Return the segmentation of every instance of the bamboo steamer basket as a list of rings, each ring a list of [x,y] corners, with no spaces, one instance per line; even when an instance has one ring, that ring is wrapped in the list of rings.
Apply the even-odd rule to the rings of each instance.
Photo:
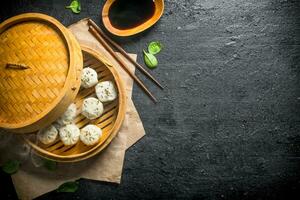
[[[84,46],[80,46],[72,33],[55,19],[46,15],[37,13],[28,13],[13,17],[0,24],[0,127],[16,133],[27,133],[22,135],[25,141],[32,147],[35,152],[43,157],[60,162],[74,162],[83,160],[91,157],[102,151],[112,140],[115,137],[121,126],[125,116],[126,106],[126,95],[123,83],[118,73],[108,61],[100,54],[94,50]],[[77,116],[74,122],[80,129],[88,124],[94,124],[102,129],[103,135],[97,144],[92,146],[87,146],[79,141],[76,145],[70,146],[66,146],[58,139],[53,143],[49,145],[45,145],[39,142],[36,138],[36,133],[42,128],[48,126],[60,117],[71,103],[75,103],[78,111]],[[80,77],[83,66],[94,68],[97,72],[100,81],[104,81],[109,80],[114,82],[118,93],[118,98],[112,102],[104,103],[104,114],[95,120],[89,120],[79,113],[84,98],[91,96],[95,96],[95,92],[94,88],[84,89],[80,89]]]
[[[45,145],[37,141],[36,137],[28,135],[23,137],[28,143],[39,155],[51,160],[59,162],[74,162],[84,160],[93,156],[100,152],[109,144],[119,131],[125,116],[126,106],[126,97],[124,85],[120,77],[120,76],[110,63],[100,54],[90,48],[85,46],[81,46],[83,54],[84,63],[84,67],[90,67],[96,70],[100,81],[105,81],[109,80],[114,82],[117,90],[118,90],[118,96],[116,100],[104,104],[104,114],[95,120],[89,120],[79,113],[84,98],[95,96],[94,88],[82,89],[79,92],[74,102],[77,108],[77,115],[74,122],[80,128],[81,128],[89,124],[94,124],[102,129],[102,136],[96,145],[90,146],[84,145],[80,140],[76,145],[70,146],[66,146],[58,139],[53,143],[49,145]]]
[[[35,13],[29,13],[16,16],[9,19],[0,24],[0,127],[16,133],[27,133],[36,131],[44,127],[49,125],[65,112],[68,105],[72,103],[76,96],[80,87],[80,76],[83,64],[82,57],[82,53],[79,45],[75,38],[63,25],[53,18],[46,15]]]

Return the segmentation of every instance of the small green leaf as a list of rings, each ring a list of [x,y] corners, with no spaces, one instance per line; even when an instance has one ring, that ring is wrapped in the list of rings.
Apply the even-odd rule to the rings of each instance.
[[[79,0],[73,0],[69,6],[66,6],[67,9],[71,9],[73,13],[77,13],[76,14],[80,13],[81,9],[81,5]]]
[[[51,171],[55,171],[56,170],[57,164],[56,162],[51,160],[45,159],[43,165],[47,170]]]
[[[144,56],[144,60],[146,65],[151,69],[153,69],[157,67],[158,63],[158,61],[155,56],[149,53],[145,52],[145,50],[143,50]]]
[[[59,192],[65,192],[72,193],[78,190],[79,186],[79,183],[75,181],[74,182],[72,181],[70,182],[66,182],[59,186],[60,187],[56,190]]]
[[[81,4],[79,0],[77,0],[78,4],[77,10],[80,12],[81,10]]]
[[[163,46],[160,42],[156,41],[153,42],[152,42],[148,45],[148,49],[149,53],[153,54],[154,55],[158,53],[162,50]]]
[[[66,8],[76,8],[80,5],[78,5],[78,1],[77,0],[73,0],[69,6],[66,6]]]
[[[2,167],[2,169],[5,173],[10,174],[15,174],[18,170],[20,166],[20,162],[16,160],[10,160],[6,162]]]

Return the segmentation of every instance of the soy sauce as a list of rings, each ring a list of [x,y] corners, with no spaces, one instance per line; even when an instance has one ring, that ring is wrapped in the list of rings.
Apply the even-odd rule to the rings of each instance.
[[[112,25],[116,28],[124,30],[124,29],[128,29],[133,28],[142,24],[148,20],[154,15],[155,9],[155,5],[154,0],[116,0],[111,6],[109,10],[109,18]]]

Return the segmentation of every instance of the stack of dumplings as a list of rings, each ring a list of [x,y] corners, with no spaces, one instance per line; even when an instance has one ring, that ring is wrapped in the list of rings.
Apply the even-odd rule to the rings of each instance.
[[[43,144],[48,145],[57,141],[59,136],[62,143],[67,146],[71,145],[75,145],[79,140],[87,146],[94,145],[98,143],[102,135],[102,130],[97,126],[92,124],[88,124],[80,130],[74,123],[77,112],[76,106],[73,102],[67,109],[63,115],[57,119],[57,121],[45,128],[40,130],[37,135],[38,140]],[[96,71],[91,68],[87,67],[83,69],[81,77],[81,87],[86,89],[88,88],[95,87],[96,98],[94,97],[89,97],[83,100],[81,110],[81,114],[89,120],[93,120],[99,118],[103,114],[104,110],[104,103],[111,102],[117,98],[117,92],[114,84],[112,81],[108,81],[98,82],[98,76]]]

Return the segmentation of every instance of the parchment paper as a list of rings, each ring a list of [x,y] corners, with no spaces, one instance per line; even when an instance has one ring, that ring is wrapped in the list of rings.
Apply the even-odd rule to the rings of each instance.
[[[22,199],[32,199],[55,189],[61,184],[67,181],[83,178],[117,183],[121,183],[121,178],[125,151],[145,135],[144,128],[136,109],[131,99],[133,82],[131,78],[127,74],[93,36],[88,32],[87,21],[88,20],[84,19],[68,27],[78,39],[80,44],[88,46],[102,53],[116,68],[124,81],[126,88],[128,100],[127,109],[124,122],[118,134],[108,147],[98,155],[88,160],[75,163],[62,164],[58,164],[57,168],[54,172],[50,172],[42,167],[38,168],[34,167],[30,161],[25,162],[17,173],[12,176],[12,179],[19,198]],[[129,68],[134,71],[135,67],[123,58],[123,60],[127,63]],[[136,59],[136,55],[130,54],[132,58]]]

